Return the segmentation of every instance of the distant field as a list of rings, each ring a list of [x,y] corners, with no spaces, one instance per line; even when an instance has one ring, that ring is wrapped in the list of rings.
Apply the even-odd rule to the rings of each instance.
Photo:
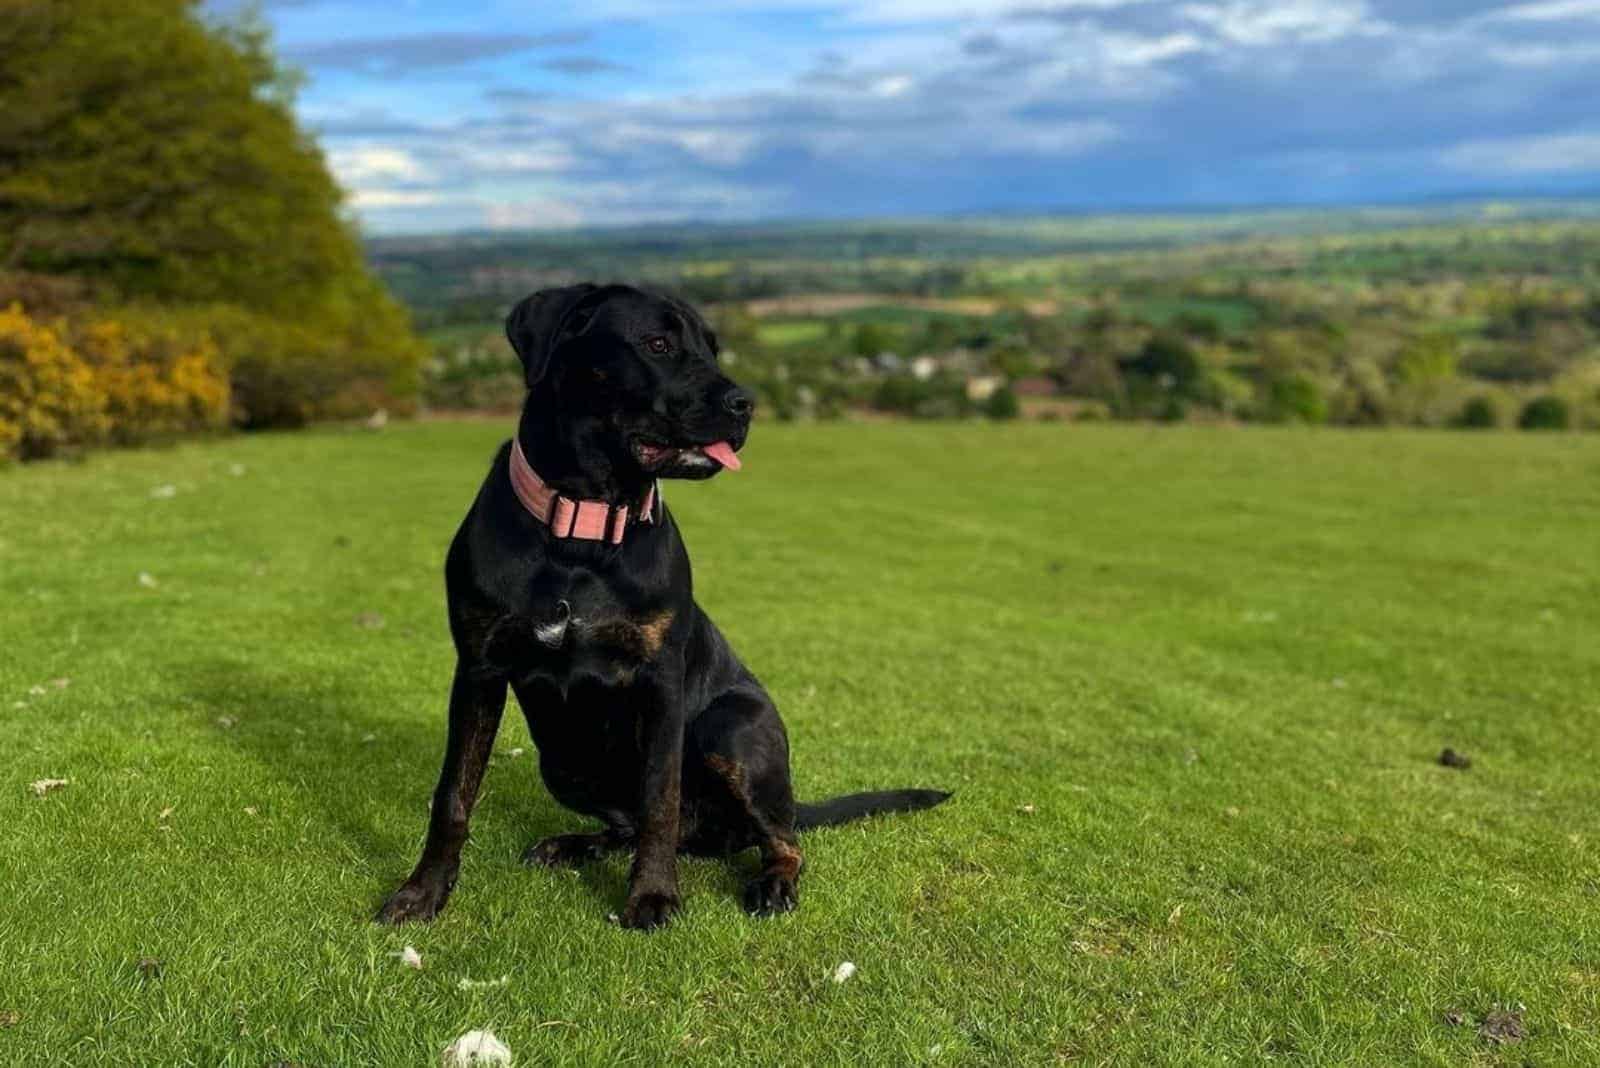
[[[0,1064],[427,1065],[461,1031],[491,1027],[526,1065],[1540,1064],[1600,1064],[1600,792],[1594,738],[1600,707],[1600,440],[1589,436],[966,424],[759,425],[740,475],[666,489],[695,555],[698,595],[774,693],[789,722],[802,796],[905,783],[956,789],[942,809],[807,835],[802,908],[761,923],[738,910],[739,864],[685,862],[686,914],[650,938],[607,924],[624,891],[624,858],[569,876],[518,867],[530,839],[582,825],[544,793],[525,726],[510,710],[450,910],[431,928],[376,929],[367,918],[413,861],[441,752],[450,654],[443,621],[442,552],[505,429],[489,422],[242,438],[0,471],[0,824]],[[1467,771],[1436,763],[1445,745],[1472,757]],[[423,971],[398,963],[405,944],[421,951]],[[69,780],[38,798],[28,784]]]

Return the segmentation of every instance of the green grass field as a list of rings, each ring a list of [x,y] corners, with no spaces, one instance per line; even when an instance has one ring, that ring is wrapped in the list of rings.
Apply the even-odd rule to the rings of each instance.
[[[1044,425],[757,427],[743,473],[666,491],[692,546],[701,601],[771,688],[791,727],[799,792],[809,798],[868,786],[931,785],[958,791],[941,809],[808,834],[801,910],[766,922],[741,914],[737,865],[685,861],[686,912],[670,930],[648,937],[606,923],[624,893],[625,858],[567,875],[518,867],[529,840],[582,824],[547,798],[523,722],[509,712],[451,906],[435,926],[380,930],[368,917],[414,861],[442,748],[451,656],[443,622],[442,552],[507,427],[476,422],[235,439],[0,471],[0,1064],[427,1065],[461,1031],[492,1028],[523,1064],[914,1065],[1600,1063],[1600,642],[1600,438]],[[1496,1007],[1521,1019],[1521,1041],[1498,1045],[1478,1031]],[[1447,744],[1473,758],[1464,772],[1436,763]],[[423,956],[417,972],[395,956],[408,943]],[[829,979],[844,960],[860,969],[846,984]],[[39,798],[30,782],[71,780]]]

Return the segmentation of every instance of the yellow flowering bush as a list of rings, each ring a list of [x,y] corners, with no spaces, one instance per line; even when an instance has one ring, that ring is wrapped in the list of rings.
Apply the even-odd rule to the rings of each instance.
[[[219,351],[205,332],[172,327],[150,314],[130,310],[123,319],[101,318],[75,324],[42,322],[30,317],[18,304],[0,311],[0,457],[36,458],[105,441],[127,444],[227,426],[231,391]]]
[[[208,336],[155,322],[141,321],[137,315],[131,320],[99,319],[78,329],[74,345],[93,370],[106,396],[111,439],[126,444],[225,427],[228,420],[230,390],[219,352]]]
[[[67,344],[60,327],[33,321],[18,304],[0,310],[0,456],[28,458],[48,456],[66,447],[88,445],[103,440],[109,428],[106,394],[93,369]]]

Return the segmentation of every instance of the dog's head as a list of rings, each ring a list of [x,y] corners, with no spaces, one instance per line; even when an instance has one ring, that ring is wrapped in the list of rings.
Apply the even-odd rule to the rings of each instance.
[[[720,372],[716,337],[697,312],[682,301],[627,286],[586,284],[540,291],[521,301],[507,317],[506,334],[523,363],[530,394],[552,402],[547,409],[605,452],[612,466],[632,464],[645,476],[700,479],[740,463],[734,454],[746,441],[754,397]]]

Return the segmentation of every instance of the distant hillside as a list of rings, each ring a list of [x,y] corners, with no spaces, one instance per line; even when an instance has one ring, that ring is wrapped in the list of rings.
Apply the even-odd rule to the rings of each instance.
[[[1158,251],[1212,244],[1227,245],[1279,239],[1354,236],[1443,228],[1478,229],[1521,222],[1600,221],[1600,198],[1573,200],[1484,201],[1321,210],[1299,208],[1242,212],[887,219],[852,222],[782,222],[739,224],[679,224],[548,232],[475,232],[369,239],[369,259],[382,278],[417,312],[424,327],[481,320],[532,289],[577,278],[640,279],[671,286],[698,300],[756,299],[801,293],[874,291],[926,296],[995,295],[972,288],[971,272],[953,267],[985,259],[1008,260]]]

